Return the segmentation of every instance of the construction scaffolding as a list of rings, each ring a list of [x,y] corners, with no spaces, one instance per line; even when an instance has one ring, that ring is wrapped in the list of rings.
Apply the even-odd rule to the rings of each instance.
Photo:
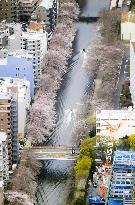
[[[133,151],[120,151],[120,150],[115,152],[113,161],[111,177],[110,182],[110,186],[107,188],[109,189],[107,199],[106,204],[111,205],[134,205],[135,203],[135,193],[134,189],[135,181],[135,152]]]

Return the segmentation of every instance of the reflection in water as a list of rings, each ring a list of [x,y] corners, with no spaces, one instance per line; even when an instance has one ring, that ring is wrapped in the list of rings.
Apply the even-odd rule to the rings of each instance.
[[[96,23],[76,23],[76,35],[73,46],[73,57],[69,61],[69,67],[68,71],[64,76],[63,82],[60,89],[58,93],[56,105],[57,117],[57,122],[56,129],[52,132],[51,136],[47,140],[46,144],[61,145],[73,145],[72,133],[74,128],[74,116],[76,112],[78,106],[83,96],[89,94],[91,89],[93,85],[94,77],[93,72],[88,76],[85,69],[85,61],[87,57],[86,53],[81,50],[87,49],[91,42],[93,41],[95,32]],[[69,187],[72,165],[73,162],[69,161],[61,161],[49,160],[44,162],[43,166],[42,171],[39,178],[38,199],[38,205],[66,205],[66,200],[69,193]],[[83,4],[81,5],[82,11],[81,15],[90,16],[97,16],[100,8],[105,6],[109,4],[109,0],[82,0]]]

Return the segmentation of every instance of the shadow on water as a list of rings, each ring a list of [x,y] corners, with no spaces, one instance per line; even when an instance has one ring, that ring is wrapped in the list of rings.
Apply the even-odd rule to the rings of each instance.
[[[98,17],[90,17],[80,16],[78,20],[79,20],[79,22],[87,23],[98,22],[96,21],[100,18]]]
[[[64,75],[61,87],[57,96],[56,103],[57,123],[55,129],[45,143],[53,145],[73,145],[73,137],[72,135],[74,127],[74,117],[83,96],[90,94],[93,86],[94,77],[93,73],[87,74],[85,67],[85,62],[87,58],[86,54],[81,50],[87,49],[90,44],[94,39],[96,28],[96,22],[87,23],[85,22],[77,22],[76,25],[76,34],[75,39],[73,43],[73,54],[71,59],[69,59],[68,66],[68,72]],[[66,205],[66,201],[69,193],[70,185],[70,177],[72,172],[73,162],[69,161],[59,161],[49,160],[44,162],[39,179],[39,183],[37,195],[38,205]],[[109,0],[81,0],[80,5],[81,11],[80,16],[85,17],[92,17],[97,18],[99,13],[100,9],[109,6]]]

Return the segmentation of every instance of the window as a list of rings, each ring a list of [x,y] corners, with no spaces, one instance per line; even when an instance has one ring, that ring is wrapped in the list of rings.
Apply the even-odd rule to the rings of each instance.
[[[97,133],[100,133],[100,129],[97,129]]]

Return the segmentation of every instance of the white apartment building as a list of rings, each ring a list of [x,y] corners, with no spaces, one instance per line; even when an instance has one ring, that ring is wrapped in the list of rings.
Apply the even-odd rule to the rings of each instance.
[[[7,22],[3,20],[4,21],[0,22],[0,49],[5,48],[9,48],[13,49],[10,51],[14,51],[16,48],[15,46],[19,44],[20,44],[20,37],[22,30],[22,25],[19,23],[7,23]]]
[[[9,179],[9,173],[8,158],[8,154],[7,141],[7,137],[6,133],[2,132],[0,132],[0,188],[2,188],[3,190],[4,186],[6,186]]]
[[[97,111],[96,114],[96,135],[108,137],[113,137],[111,138],[118,139],[124,137],[127,135],[135,134],[135,110],[131,108],[127,109],[129,110],[105,110]]]
[[[13,24],[14,23],[10,24],[9,25],[12,35],[11,34],[8,38],[8,48],[9,52],[13,52],[17,50],[20,50],[20,37],[22,33],[22,31],[21,24],[19,23],[15,23]]]
[[[12,78],[9,77],[5,78],[1,78],[0,81],[0,95],[5,93],[6,95],[7,93],[12,95],[13,101],[12,106],[15,105],[15,107],[13,110],[14,113],[17,118],[16,120],[17,124],[16,127],[14,126],[18,133],[18,137],[21,139],[23,139],[24,138],[27,119],[27,111],[29,110],[30,106],[30,82],[26,80],[16,78]]]
[[[33,55],[33,64],[34,80],[35,86],[38,86],[40,82],[40,79],[42,71],[41,69],[42,67],[43,58],[45,55],[47,51],[47,32],[43,33],[44,32],[38,32],[32,31],[34,32],[27,31],[29,32],[23,32],[21,36],[21,49],[24,49],[28,51],[29,53]]]
[[[134,41],[135,39],[135,14],[130,12],[126,12],[122,14],[121,21],[121,40],[126,40],[130,41],[130,40]]]
[[[124,0],[117,0],[119,1],[115,0],[110,0],[110,10],[112,10],[112,9],[117,7],[120,8],[122,7]]]
[[[135,50],[133,45],[130,41],[130,91],[133,105],[135,106]]]
[[[33,31],[27,30],[27,32],[22,32],[22,30],[19,24],[17,24],[16,28],[13,35],[9,36],[8,41],[8,47],[10,52],[13,52],[20,49],[27,50],[27,53],[32,55],[33,65],[34,82],[35,86],[38,86],[40,81],[40,78],[42,70],[41,71],[43,59],[47,51],[47,48],[48,34],[43,28],[39,31]]]
[[[0,21],[0,32],[3,32],[8,38],[9,34],[10,36],[9,27],[5,20],[4,19],[1,23]]]

